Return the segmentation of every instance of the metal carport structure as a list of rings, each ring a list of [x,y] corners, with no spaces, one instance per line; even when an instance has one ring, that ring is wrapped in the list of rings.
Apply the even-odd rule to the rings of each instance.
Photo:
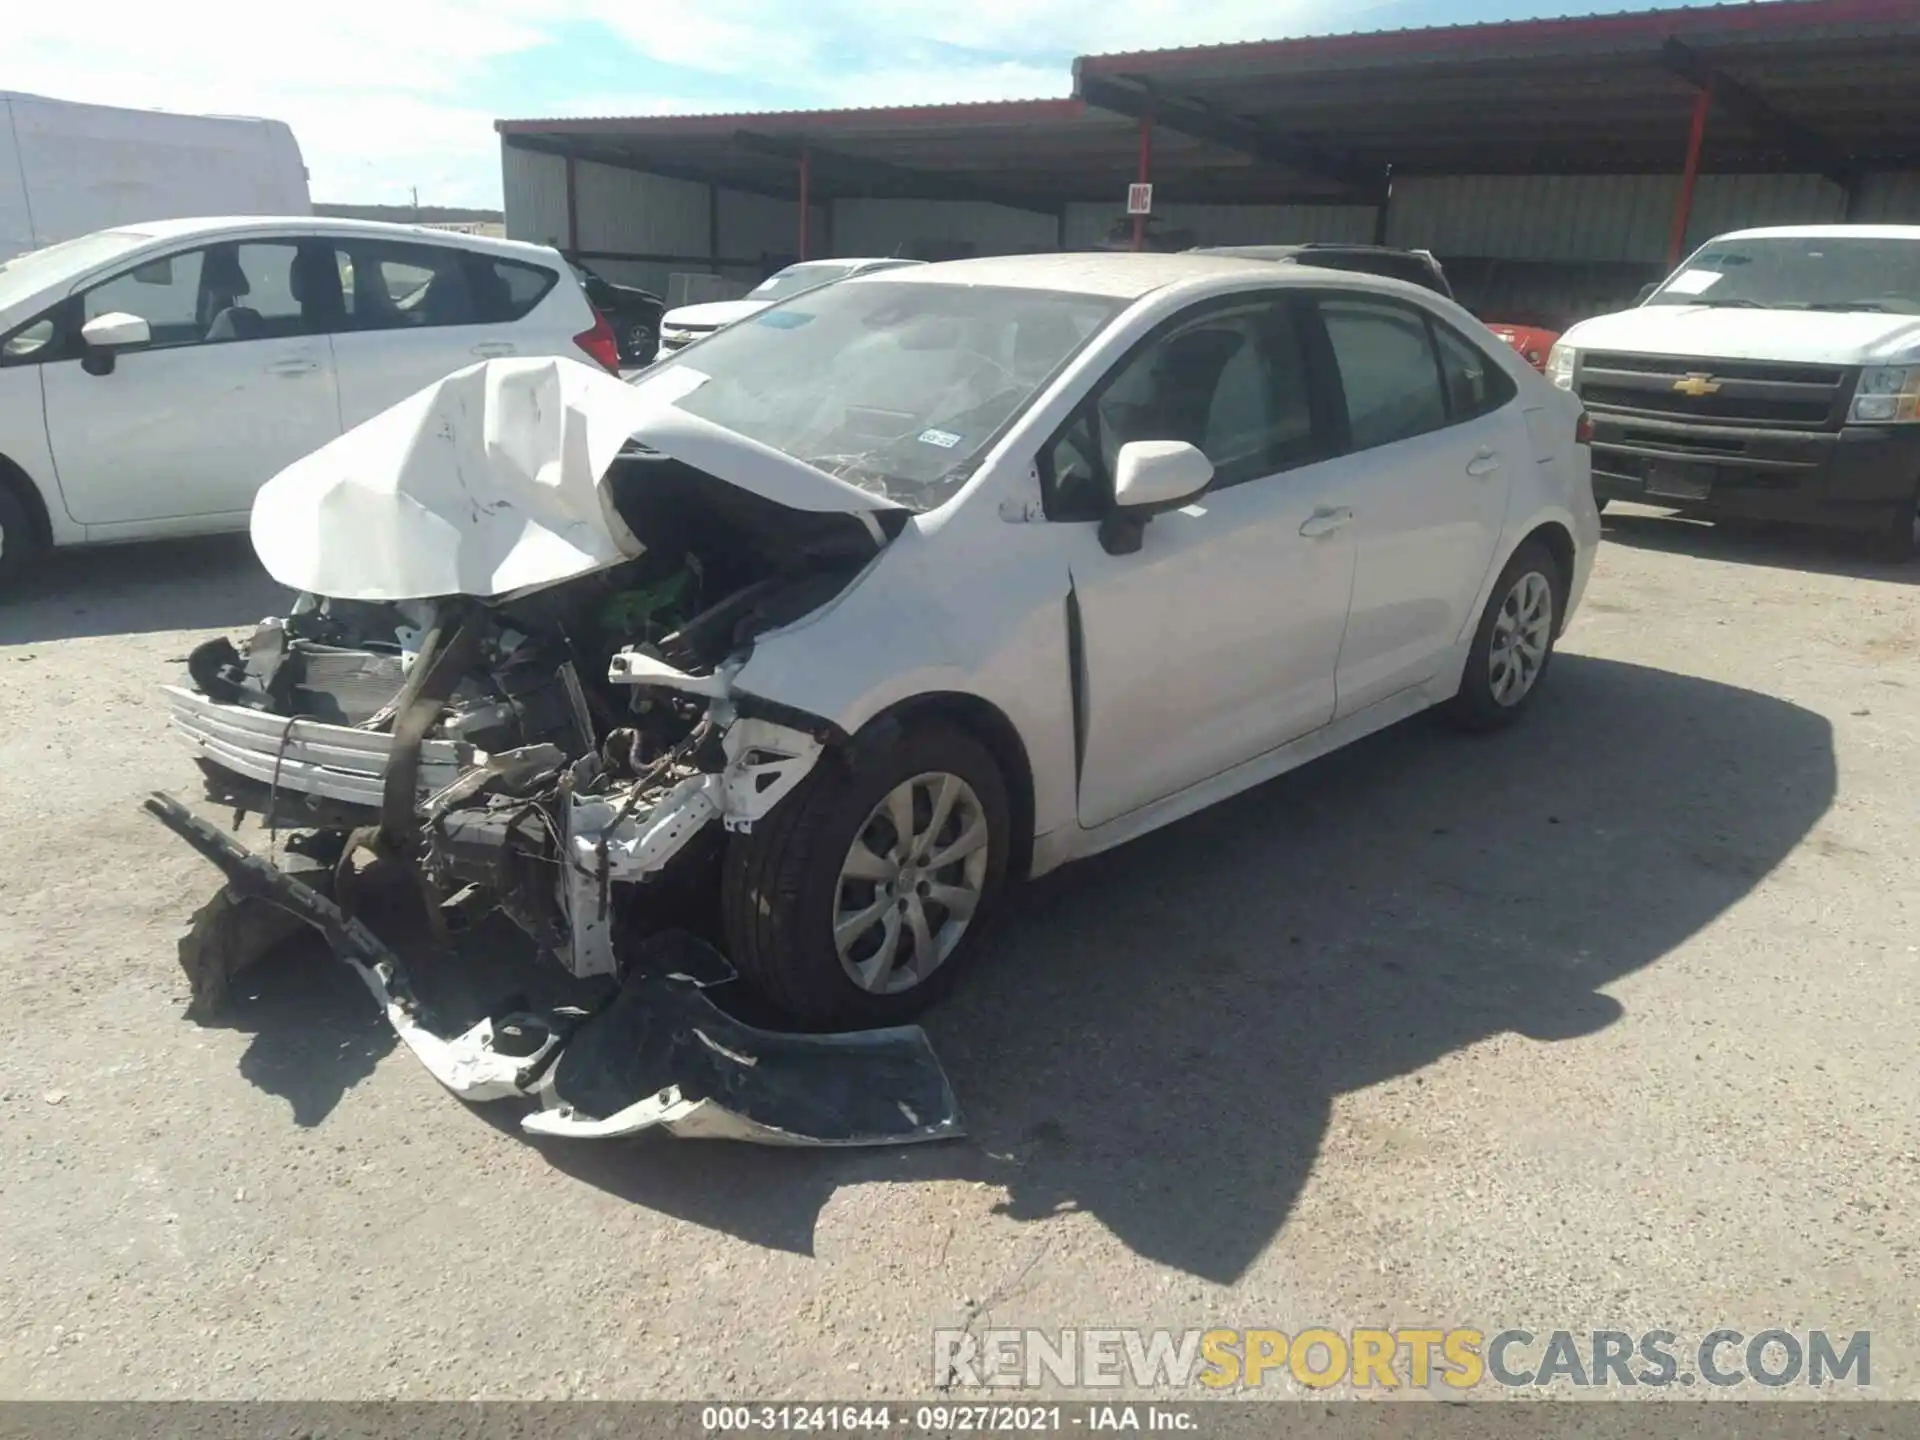
[[[1505,263],[1561,261],[1620,271],[1594,282],[1621,286],[1711,230],[1768,221],[1920,217],[1920,0],[1769,0],[1758,3],[1208,46],[1079,58],[1070,98],[978,104],[727,115],[500,121],[511,226],[592,258],[743,274],[798,255],[869,253],[884,241],[925,254],[1084,247],[1105,240],[1135,180],[1153,183],[1156,216],[1204,241],[1379,239]],[[604,190],[628,193],[628,224],[610,214]],[[617,174],[588,199],[587,172]]]

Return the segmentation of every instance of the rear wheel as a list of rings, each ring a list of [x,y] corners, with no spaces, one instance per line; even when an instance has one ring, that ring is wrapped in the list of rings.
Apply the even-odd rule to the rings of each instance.
[[[1450,719],[1471,730],[1492,730],[1516,721],[1537,693],[1551,661],[1567,585],[1553,556],[1539,541],[1529,540],[1516,551],[1494,586],[1471,649],[1459,691],[1447,708]]]
[[[722,900],[728,949],[743,978],[795,1019],[813,1028],[859,1028],[903,1023],[946,992],[978,949],[1003,892],[1011,843],[1009,809],[1003,778],[984,746],[956,726],[934,722],[857,741],[843,764],[829,758],[753,832],[730,840]]]

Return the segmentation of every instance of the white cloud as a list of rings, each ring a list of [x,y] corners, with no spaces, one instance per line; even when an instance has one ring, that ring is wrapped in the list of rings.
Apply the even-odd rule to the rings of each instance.
[[[770,84],[810,105],[896,104],[1061,95],[1070,89],[1068,66],[1051,55],[1262,36],[1324,22],[1335,0],[1072,0],[976,0],[950,7],[892,0],[658,0],[642,5],[623,0],[387,0],[371,5],[319,5],[292,16],[253,0],[175,0],[160,8],[123,0],[66,6],[21,1],[5,20],[9,76],[39,93],[77,100],[197,113],[255,114],[286,120],[300,141],[318,200],[403,201],[416,186],[424,203],[498,204],[500,167],[492,119],[518,108],[487,92],[488,66],[560,44],[558,26],[598,22],[646,58],[707,77],[711,97],[602,92],[539,108],[574,114],[673,113],[759,107]]]

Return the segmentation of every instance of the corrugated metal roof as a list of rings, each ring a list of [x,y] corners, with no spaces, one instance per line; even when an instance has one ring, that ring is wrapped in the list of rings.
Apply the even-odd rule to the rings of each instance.
[[[932,105],[842,107],[838,109],[685,113],[654,116],[587,116],[495,120],[497,133],[563,132],[618,127],[622,133],[697,133],[750,126],[782,128],[823,128],[874,121],[904,124],[998,120],[1013,123],[1084,118],[1090,108],[1074,97],[1042,97],[1038,98],[945,103]]]
[[[1671,33],[1703,28],[1765,31],[1810,25],[1916,19],[1915,0],[1723,0],[1719,3],[1692,6],[1593,12],[1573,15],[1362,31],[1329,32],[1309,36],[1223,42],[1088,55],[1076,59],[1075,72],[1120,73],[1143,68],[1180,68],[1193,59],[1289,49],[1324,60],[1346,53],[1408,51],[1421,48],[1459,51],[1503,42],[1625,36],[1644,31]]]

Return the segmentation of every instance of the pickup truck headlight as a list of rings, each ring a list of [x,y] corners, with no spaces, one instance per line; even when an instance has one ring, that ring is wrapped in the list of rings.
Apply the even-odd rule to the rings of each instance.
[[[1575,348],[1564,343],[1556,343],[1550,351],[1545,372],[1550,381],[1559,388],[1569,391],[1573,390],[1573,381],[1578,352]]]
[[[1903,367],[1869,367],[1863,371],[1851,409],[1851,419],[1854,423],[1871,424],[1904,423],[1920,420],[1920,366]]]

